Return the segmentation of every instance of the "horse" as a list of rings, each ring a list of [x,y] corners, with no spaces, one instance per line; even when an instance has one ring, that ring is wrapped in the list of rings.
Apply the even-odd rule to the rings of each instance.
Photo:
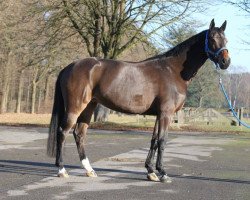
[[[47,155],[56,158],[55,164],[58,168],[58,177],[68,177],[68,173],[64,167],[63,160],[63,151],[66,137],[69,133],[70,129],[74,127],[73,133],[82,166],[86,171],[86,175],[90,177],[97,177],[96,173],[92,167],[85,152],[84,142],[91,119],[91,117],[98,103],[99,103],[115,111],[132,114],[151,115],[156,116],[155,126],[152,134],[151,145],[145,163],[145,167],[147,170],[147,178],[151,181],[158,181],[170,183],[172,180],[167,174],[163,164],[163,154],[168,134],[168,128],[174,113],[181,109],[184,103],[187,92],[187,88],[192,79],[203,64],[209,59],[222,69],[227,69],[230,63],[230,59],[228,51],[226,47],[227,40],[225,36],[226,21],[219,27],[215,27],[215,23],[213,18],[208,29],[203,31],[191,37],[165,53],[160,54],[139,62],[130,62],[92,57],[83,59],[73,62],[60,71],[56,83],[54,101],[47,145]],[[158,172],[158,176],[154,170],[154,158],[157,150],[157,155],[155,167]]]

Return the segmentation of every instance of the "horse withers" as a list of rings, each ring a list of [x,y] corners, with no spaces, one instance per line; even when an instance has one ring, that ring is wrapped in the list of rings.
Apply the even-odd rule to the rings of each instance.
[[[152,115],[156,115],[156,120],[149,151],[145,164],[148,173],[147,176],[149,180],[154,181],[171,182],[171,178],[168,177],[163,165],[163,154],[167,136],[168,127],[175,112],[182,108],[186,95],[188,85],[199,69],[205,62],[209,58],[222,69],[226,69],[230,63],[230,58],[226,46],[227,40],[224,33],[226,26],[226,20],[221,27],[216,27],[212,19],[209,29],[201,32],[195,35],[163,54],[152,57],[140,62],[127,62],[114,60],[95,58],[87,58],[72,63],[61,71],[56,82],[55,96],[49,132],[47,151],[48,155],[57,157],[55,163],[59,168],[58,176],[67,177],[68,175],[63,163],[63,149],[66,138],[71,128],[76,124],[73,133],[76,143],[81,163],[87,172],[87,176],[93,177],[97,176],[90,163],[85,153],[84,144],[84,140],[93,112],[99,102],[109,108],[116,111],[133,114]],[[153,160],[157,150],[156,169],[159,173],[159,179],[154,170]]]

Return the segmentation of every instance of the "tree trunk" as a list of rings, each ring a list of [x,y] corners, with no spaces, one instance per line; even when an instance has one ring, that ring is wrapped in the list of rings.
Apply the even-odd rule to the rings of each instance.
[[[49,88],[50,80],[50,76],[48,76],[46,80],[46,82],[44,94],[44,105],[47,105],[49,100]]]
[[[196,109],[201,108],[202,108],[203,98],[203,96],[201,96],[199,100],[199,107]]]
[[[2,96],[1,103],[0,113],[4,113],[7,112],[8,94],[9,96],[9,80],[6,80],[5,78],[3,90],[2,92]]]
[[[25,108],[26,106],[25,111],[28,112],[30,111],[30,77],[28,77],[28,84],[27,91],[27,95],[25,95],[26,97],[25,103],[26,101],[25,105],[26,104]]]
[[[21,113],[21,103],[22,99],[23,85],[24,85],[23,82],[23,78],[22,78],[24,70],[22,70],[22,72],[21,70],[19,74],[18,85],[18,91],[17,95],[16,108],[16,113]]]
[[[42,89],[40,88],[39,87],[38,100],[37,112],[40,113],[41,104],[42,94]]]
[[[8,60],[4,68],[2,84],[2,94],[1,98],[0,113],[5,113],[7,110],[8,97],[9,93],[10,77],[10,72],[11,60],[11,56],[12,52],[9,52],[8,56]]]
[[[5,91],[6,85],[5,87],[6,84],[4,80],[3,84],[3,88],[1,98],[1,102],[0,113],[2,113],[6,112],[6,89]]]
[[[32,89],[31,104],[31,112],[30,110],[31,114],[33,114],[35,113],[35,107],[36,99],[37,85],[37,84],[34,80],[32,83]]]
[[[37,81],[38,72],[38,68],[36,68],[34,74],[32,83],[32,87],[31,102],[31,114],[34,114],[35,112],[36,95],[37,91],[37,83],[36,79]]]
[[[104,122],[108,120],[109,112],[110,114],[110,109],[100,104],[98,104],[94,112],[94,122]]]

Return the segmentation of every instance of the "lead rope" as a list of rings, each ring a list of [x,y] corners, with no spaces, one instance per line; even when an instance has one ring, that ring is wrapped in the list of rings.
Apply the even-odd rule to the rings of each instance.
[[[237,120],[238,122],[247,128],[250,128],[250,125],[249,125],[246,123],[240,120],[231,103],[231,101],[230,101],[225,89],[225,87],[223,85],[221,75],[219,71],[219,67],[217,63],[216,65],[216,70],[219,76],[219,84],[222,91],[224,95],[230,109],[233,115]]]

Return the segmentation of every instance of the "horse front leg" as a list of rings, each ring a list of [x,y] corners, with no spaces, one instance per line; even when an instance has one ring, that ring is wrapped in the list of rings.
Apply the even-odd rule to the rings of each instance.
[[[156,164],[156,168],[161,176],[160,179],[161,182],[171,183],[172,181],[170,177],[168,177],[163,165],[163,156],[166,142],[168,135],[168,126],[170,125],[171,121],[172,115],[168,114],[169,113],[162,112],[160,115],[159,120],[158,139],[157,143],[158,149],[157,159]]]
[[[148,153],[147,160],[146,158],[145,166],[148,172],[147,178],[152,181],[159,181],[159,179],[155,173],[153,169],[153,164],[155,153],[158,147],[157,142],[158,125],[158,118],[156,118],[153,134],[152,136],[150,149]]]

